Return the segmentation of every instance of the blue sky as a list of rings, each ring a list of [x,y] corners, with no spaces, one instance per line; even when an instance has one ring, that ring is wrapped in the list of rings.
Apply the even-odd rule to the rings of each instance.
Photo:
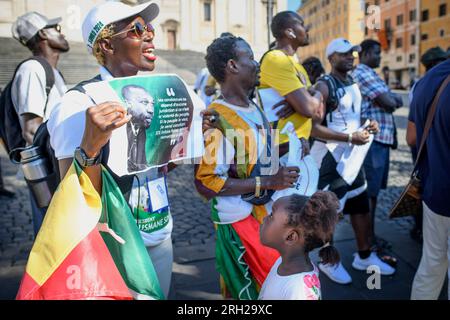
[[[288,0],[288,9],[290,10],[297,11],[298,7],[299,8],[301,1],[302,0]]]

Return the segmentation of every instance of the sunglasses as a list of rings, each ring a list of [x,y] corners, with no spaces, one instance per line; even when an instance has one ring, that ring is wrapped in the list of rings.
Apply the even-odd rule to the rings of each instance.
[[[57,25],[48,26],[43,29],[53,29],[53,28],[59,33],[61,33],[61,25],[57,24]]]
[[[112,35],[111,38],[121,34],[127,33],[128,38],[142,38],[145,32],[149,33],[153,39],[155,34],[155,30],[151,23],[148,23],[144,25],[139,22],[135,22],[132,28],[122,31]]]

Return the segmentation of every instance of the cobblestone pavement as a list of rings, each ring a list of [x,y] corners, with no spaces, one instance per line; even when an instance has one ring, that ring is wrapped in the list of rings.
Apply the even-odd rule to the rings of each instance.
[[[409,146],[406,143],[406,128],[409,109],[407,108],[402,108],[396,112],[396,121],[398,132],[398,136],[399,146],[397,150],[391,150],[388,186],[387,190],[382,190],[378,198],[378,204],[376,216],[376,220],[389,221],[387,222],[398,227],[401,232],[408,233],[415,223],[413,217],[397,218],[390,221],[388,217],[388,214],[394,203],[399,197],[409,180],[411,172],[413,168],[411,153]]]
[[[26,263],[26,260],[34,238],[29,200],[29,194],[25,182],[17,179],[16,174],[17,168],[9,162],[2,150],[1,163],[4,183],[7,188],[16,192],[16,197],[11,200],[0,196],[0,268],[6,268]]]
[[[4,181],[6,186],[16,192],[16,198],[12,200],[0,197],[0,287],[13,269],[17,270],[15,276],[20,273],[25,264],[32,245],[33,235],[28,191],[25,182],[16,178],[17,167],[11,164],[2,148],[0,155]],[[196,192],[193,181],[193,165],[182,165],[169,174],[168,184],[174,221],[173,242],[176,249],[181,250],[203,245],[210,245],[214,240],[214,229],[210,217],[209,204],[200,198]],[[398,128],[399,149],[391,152],[391,168],[389,180],[389,188],[381,193],[378,201],[379,205],[376,218],[377,221],[388,221],[388,211],[408,180],[408,176],[412,166],[410,152],[405,143],[405,132],[408,109],[403,107],[396,115]],[[402,233],[408,233],[414,221],[410,218],[402,218],[387,222],[393,225]],[[6,295],[1,293],[0,298]],[[11,297],[11,294],[5,296]]]
[[[214,240],[214,229],[210,215],[210,204],[200,197],[196,191],[193,180],[194,165],[182,165],[169,173],[168,180],[169,196],[171,203],[171,209],[174,221],[174,226],[172,238],[175,247],[184,247],[192,245],[199,245],[206,244]]]

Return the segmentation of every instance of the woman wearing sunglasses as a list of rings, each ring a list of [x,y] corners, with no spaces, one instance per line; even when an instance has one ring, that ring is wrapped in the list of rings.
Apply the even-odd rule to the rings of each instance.
[[[108,80],[118,77],[127,77],[136,75],[140,71],[154,71],[156,59],[153,42],[154,30],[150,23],[159,14],[159,7],[153,3],[147,3],[132,7],[119,2],[108,1],[93,8],[84,20],[82,28],[83,37],[90,53],[94,55],[100,65],[100,75],[87,82]],[[130,118],[122,105],[116,102],[108,102],[92,106],[92,100],[81,89],[84,82],[65,95],[62,102],[53,115],[48,125],[52,146],[59,161],[61,177],[63,177],[72,163],[74,157],[88,176],[98,193],[102,193],[101,163],[106,163],[106,155],[104,151],[113,131],[129,122]],[[164,296],[168,296],[172,272],[173,254],[171,238],[172,220],[168,207],[158,212],[154,228],[141,228],[139,221],[137,221],[145,245],[155,268]],[[133,212],[134,218],[138,220],[140,210],[153,215],[149,204],[148,183],[163,178],[165,173],[152,169],[135,175],[122,177],[117,181]]]

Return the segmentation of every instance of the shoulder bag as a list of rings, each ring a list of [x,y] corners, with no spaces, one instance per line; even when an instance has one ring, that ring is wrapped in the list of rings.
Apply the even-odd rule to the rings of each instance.
[[[412,215],[419,215],[422,211],[422,192],[421,183],[418,174],[418,165],[425,146],[427,138],[431,128],[436,111],[439,99],[442,93],[450,81],[450,74],[445,80],[439,89],[434,99],[426,119],[425,127],[420,146],[411,176],[411,177],[406,187],[391,210],[389,216],[390,219]]]

